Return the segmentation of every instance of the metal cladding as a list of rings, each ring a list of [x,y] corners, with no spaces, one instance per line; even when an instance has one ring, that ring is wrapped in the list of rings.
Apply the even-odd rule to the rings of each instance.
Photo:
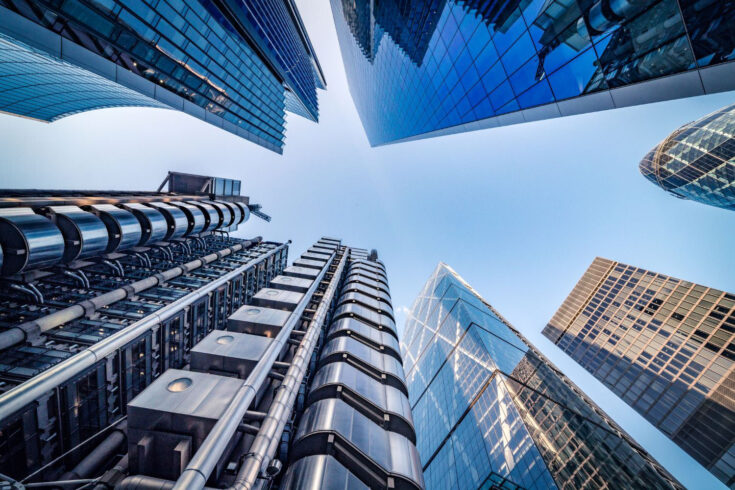
[[[233,222],[233,217],[232,212],[230,207],[224,203],[220,201],[201,201],[212,206],[216,209],[219,215],[219,227],[226,228],[230,226]]]
[[[136,246],[140,243],[142,236],[142,230],[140,222],[131,212],[117,207],[111,204],[97,204],[89,206],[89,211],[95,214],[102,220],[106,227],[108,232],[108,245],[105,252],[109,253],[119,250],[125,250]]]
[[[308,267],[300,267],[291,265],[284,270],[284,275],[299,278],[307,279],[312,280],[318,275],[319,271],[315,269]]]
[[[284,276],[278,276],[271,281],[271,286],[284,290],[305,293],[314,282],[308,279]]]
[[[160,245],[135,254],[120,254],[116,259],[125,275],[114,274],[108,265],[91,261],[78,264],[78,268],[46,270],[20,291],[4,287],[15,282],[0,282],[0,415],[0,473],[34,482],[56,481],[82,463],[99,450],[104,432],[120,427],[126,414],[128,418],[127,437],[134,450],[128,454],[131,468],[174,479],[182,469],[174,461],[187,459],[218,418],[217,408],[227,404],[227,394],[240,387],[243,381],[218,375],[244,373],[247,368],[238,364],[258,355],[250,338],[243,350],[227,353],[215,352],[206,370],[221,370],[215,374],[198,373],[196,356],[206,353],[208,343],[199,343],[212,332],[223,332],[228,317],[284,269],[289,245],[231,238],[218,234],[208,234],[189,241],[187,246]],[[125,453],[120,437],[114,437],[113,454]],[[236,332],[209,335],[217,346],[224,336],[235,338]],[[45,218],[29,211],[21,215],[51,223]],[[112,466],[113,461],[105,461],[93,478]],[[32,288],[39,292],[40,298],[31,298]],[[89,284],[82,288],[82,274]],[[201,347],[196,355],[191,347]],[[178,371],[190,365],[191,371]]]
[[[123,477],[131,471],[146,473],[122,485],[151,484],[155,477],[175,479],[221,417],[216,408],[230,405],[222,386],[240,397],[243,380],[266,353],[273,351],[278,340],[224,331],[229,317],[280,274],[287,265],[288,244],[230,238],[229,234],[249,217],[249,197],[239,195],[239,182],[223,195],[197,186],[193,192],[163,192],[159,191],[134,193],[113,191],[10,189],[0,192],[0,481],[6,476],[29,484],[62,481],[61,488],[110,471]],[[152,385],[150,398],[135,398]],[[225,460],[216,464],[215,476],[221,474]],[[114,486],[120,478],[104,481],[107,488]],[[283,291],[287,295],[305,296],[301,291]],[[199,201],[222,197],[229,202]],[[224,179],[204,178],[216,183]]]
[[[335,459],[331,456],[319,454],[302,458],[291,465],[282,483],[282,487],[292,490],[312,490],[320,488],[360,490],[369,490],[370,488]]]
[[[267,337],[221,330],[214,330],[191,349],[191,371],[216,373],[246,379],[257,363],[262,357],[273,340]]]
[[[156,209],[140,203],[127,203],[120,206],[130,211],[140,222],[142,232],[140,241],[137,245],[142,246],[158,242],[164,239],[167,233],[167,223],[165,218],[161,212]]]
[[[183,202],[171,201],[170,204],[182,210],[186,216],[189,224],[186,234],[187,235],[197,234],[203,231],[206,225],[206,220],[203,211],[197,207]]]
[[[242,207],[238,204],[233,202],[229,203],[225,202],[225,204],[229,206],[232,212],[233,216],[233,220],[232,225],[240,224],[244,216],[243,215]]]
[[[63,258],[64,262],[71,262],[78,259],[88,258],[105,252],[109,239],[108,232],[102,220],[93,214],[75,206],[50,206],[44,209],[45,214],[52,220],[61,231],[65,244],[65,249]]]
[[[341,336],[353,337],[366,344],[377,347],[380,351],[393,356],[401,361],[399,342],[395,336],[385,331],[378,330],[364,322],[354,318],[342,318],[334,322],[327,337],[327,340]]]
[[[247,205],[239,203],[204,202],[196,201],[174,202],[134,202],[90,204],[83,207],[72,205],[53,205],[36,209],[29,207],[14,207],[0,208],[0,275],[9,276],[31,270],[88,259],[115,252],[120,252],[168,240],[193,236],[221,229],[230,229],[244,222],[249,214]]]
[[[148,203],[148,205],[158,210],[165,218],[167,225],[167,233],[163,240],[171,240],[183,237],[187,234],[190,225],[186,215],[181,209],[168,203],[162,202],[155,202],[151,203]]]
[[[215,229],[219,226],[220,222],[219,214],[216,208],[210,204],[204,202],[194,201],[189,201],[185,203],[196,207],[200,209],[203,213],[205,221],[205,225],[203,231],[211,231]]]
[[[365,260],[368,252],[344,246],[335,239],[321,239],[314,247],[329,253],[294,261],[302,265],[286,268],[287,245],[231,239],[225,234],[186,235],[177,243],[135,249],[134,254],[112,254],[103,262],[80,262],[74,268],[45,271],[36,280],[38,295],[53,297],[51,301],[30,303],[31,291],[11,291],[11,301],[24,303],[17,309],[0,301],[0,472],[30,483],[101,477],[99,481],[117,488],[173,488],[203,490],[206,486],[238,490],[258,489],[265,478],[282,488],[338,488],[424,489],[422,470],[383,264]],[[119,233],[114,248],[141,241],[149,234],[131,208],[99,206],[94,210],[112,220],[104,229]],[[195,204],[161,203],[135,210],[146,220],[195,206],[206,230],[217,213],[233,205],[197,207]],[[344,280],[359,273],[375,278],[381,289]],[[117,261],[124,275],[112,273]],[[140,228],[122,226],[125,219]]]
[[[30,268],[46,267],[60,262],[64,254],[64,238],[59,229],[47,218],[41,215],[35,214],[31,208],[9,208],[0,210],[0,243],[3,255],[3,260],[1,272],[4,276],[12,275]]]
[[[305,294],[289,291],[281,290],[273,288],[264,288],[254,296],[252,304],[256,306],[288,311],[293,311],[303,298]]]
[[[424,486],[421,464],[415,445],[416,436],[400,356],[385,272],[381,263],[365,260],[368,253],[351,248],[349,265],[332,321],[326,332],[325,340],[307,398],[307,405],[295,436],[291,456],[292,462],[282,482],[282,489],[320,488],[328,477],[330,488],[379,488],[420,489]],[[322,239],[309,252],[310,256],[329,249],[336,243],[330,239]],[[358,278],[365,278],[365,282],[357,283]]]
[[[290,312],[286,310],[280,310],[268,308],[262,308],[249,305],[241,308],[228,318],[228,330],[235,332],[254,334],[261,335],[268,337],[275,337],[286,324],[290,316]]]
[[[174,479],[178,477],[192,454],[201,443],[225,410],[241,385],[241,381],[229,377],[170,368],[128,404],[128,453],[131,474],[141,474],[167,479]],[[215,474],[219,476],[224,462],[216,468]]]

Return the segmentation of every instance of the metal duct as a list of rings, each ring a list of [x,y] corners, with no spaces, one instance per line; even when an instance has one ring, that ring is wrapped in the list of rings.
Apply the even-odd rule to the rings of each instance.
[[[122,205],[122,208],[131,212],[139,220],[141,227],[141,238],[138,245],[141,246],[158,242],[162,240],[166,237],[168,225],[164,216],[161,212],[156,209],[140,203],[128,203]]]
[[[205,228],[201,231],[206,232],[213,231],[219,227],[221,219],[218,211],[215,207],[210,204],[204,202],[198,201],[188,201],[184,204],[188,204],[198,208],[203,212],[205,220]]]
[[[18,273],[30,268],[50,266],[61,262],[64,252],[64,239],[60,231],[50,220],[45,217],[34,213],[31,208],[8,208],[0,210],[0,244],[2,248],[3,260],[1,271],[2,275],[6,276]]]
[[[213,281],[200,289],[156,311],[156,313],[130,325],[101,341],[65,360],[18,386],[0,395],[0,413],[11,413],[21,409],[39,398],[62,383],[70,379],[147,331],[157,326],[179,312],[185,307],[192,304],[250,268],[287,247],[290,242],[286,242]],[[71,316],[79,310],[85,310],[80,304],[50,315],[44,318],[55,317],[50,324],[56,326],[83,315],[83,311],[76,316]],[[213,262],[221,257],[227,256],[230,249],[225,249],[217,254],[213,254],[176,268],[170,271],[179,271],[179,275],[193,269],[196,262],[200,265]],[[7,331],[0,333],[0,339],[6,335],[16,336],[20,332],[22,342],[25,335],[23,326],[35,329],[45,319],[42,318]],[[157,278],[149,278],[144,281],[152,287],[156,285]],[[267,376],[270,366],[262,376]],[[67,319],[63,315],[73,317]],[[130,288],[126,287],[126,294]],[[232,433],[236,430],[236,423]]]
[[[206,219],[202,210],[197,207],[187,203],[181,202],[173,201],[168,203],[182,210],[186,216],[189,224],[186,234],[188,236],[193,234],[197,234],[202,232],[206,226]]]
[[[51,206],[44,208],[44,212],[56,225],[60,230],[64,238],[65,246],[63,261],[67,263],[80,259],[88,258],[105,252],[109,239],[106,227],[100,218],[89,212],[83,210],[77,206],[68,205],[66,206]]]
[[[111,204],[98,204],[89,206],[88,210],[100,218],[106,226],[108,233],[108,245],[105,251],[109,253],[119,250],[125,250],[138,245],[142,237],[142,230],[140,222],[132,213]]]
[[[113,429],[97,447],[84,458],[70,471],[61,476],[61,480],[69,480],[89,478],[96,475],[96,472],[103,466],[108,463],[109,459],[116,454],[121,445],[125,442],[126,438],[125,432],[127,423],[124,421],[117,427]]]
[[[170,240],[183,237],[187,232],[189,228],[189,222],[184,212],[179,208],[164,202],[154,202],[147,205],[159,210],[164,217],[167,223],[167,233],[163,240]]]

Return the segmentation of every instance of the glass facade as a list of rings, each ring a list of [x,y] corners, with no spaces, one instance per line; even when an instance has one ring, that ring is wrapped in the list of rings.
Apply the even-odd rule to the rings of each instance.
[[[0,96],[0,111],[51,122],[63,116],[96,108],[129,106],[168,107],[156,100],[52,56],[10,37],[0,34]],[[90,84],[95,87],[82,93],[68,91],[69,84]]]
[[[428,489],[516,488],[537,489],[559,488],[570,489],[623,488],[657,489],[684,488],[627,435],[448,266],[440,264],[419,294],[408,317],[401,347],[416,431],[418,448]]]
[[[109,94],[111,85],[120,84],[119,92],[137,91],[140,95],[140,105],[154,105],[146,99],[154,99],[166,106],[181,110],[275,151],[282,152],[285,128],[285,111],[290,110],[316,121],[318,117],[317,88],[324,88],[324,79],[297,11],[290,0],[249,0],[242,2],[195,0],[48,0],[30,2],[26,0],[0,0],[0,31],[47,53],[61,61],[80,67],[79,74],[88,73],[88,78],[65,78],[66,90],[77,104],[58,104],[44,111],[24,111],[22,104],[14,106],[16,94],[6,89],[0,91],[0,104],[8,112],[50,121],[80,111],[120,105],[118,92]],[[27,72],[28,83],[19,89],[27,99],[41,98],[37,105],[44,104],[45,88]],[[14,64],[1,64],[0,73],[4,78],[13,74]],[[108,79],[105,83],[95,74]]]
[[[543,331],[547,337],[728,486],[735,489],[735,348],[735,295],[606,259],[596,258]]]
[[[587,0],[513,0],[502,2],[474,0],[418,0],[406,1],[330,0],[351,92],[371,144],[378,145],[403,140],[624,106],[735,88],[731,78],[720,72],[711,84],[708,77],[680,77],[677,82],[664,82],[655,89],[616,90],[646,81],[694,71],[735,60],[735,7],[732,2],[681,0],[643,0],[639,1]]]
[[[684,126],[675,131],[646,155],[639,165],[641,173],[650,181],[677,197],[696,201],[730,210],[735,210],[735,105],[731,105]]]

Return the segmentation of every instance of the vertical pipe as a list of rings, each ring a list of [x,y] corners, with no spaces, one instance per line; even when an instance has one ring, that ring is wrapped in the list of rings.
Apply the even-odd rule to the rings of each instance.
[[[300,384],[305,374],[310,358],[318,340],[321,328],[338,287],[347,256],[346,252],[342,258],[317,309],[304,337],[293,359],[283,382],[277,389],[277,394],[270,407],[268,413],[239,470],[232,488],[239,490],[250,490],[254,485],[261,470],[268,466],[277,446],[282,432],[290,416]]]
[[[216,464],[222,456],[227,445],[235,433],[256,394],[269,374],[283,347],[289,339],[292,331],[302,315],[310,300],[334,259],[336,253],[332,253],[328,261],[294,310],[281,330],[270,344],[254,369],[244,382],[214,426],[196,452],[174,486],[174,490],[200,490],[204,487]]]

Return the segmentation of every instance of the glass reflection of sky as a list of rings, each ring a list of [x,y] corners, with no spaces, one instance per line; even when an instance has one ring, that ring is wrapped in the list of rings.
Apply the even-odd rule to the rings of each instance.
[[[652,460],[638,452],[629,438],[583,395],[491,307],[487,304],[458,276],[445,265],[440,263],[415,302],[406,324],[401,346],[417,438],[417,445],[424,470],[427,489],[452,488],[470,489],[495,485],[505,488],[547,489],[556,488],[597,488],[606,485],[610,488],[646,488],[669,489],[681,487]]]
[[[732,59],[735,42],[727,27],[732,23],[733,9],[715,3],[704,8],[691,8],[684,2],[688,28],[702,39],[688,39],[677,0],[643,0],[635,2],[611,2],[607,0],[511,0],[504,2],[473,0],[422,0],[406,1],[330,0],[352,94],[371,144],[379,144],[599,91],[618,87]],[[722,22],[715,22],[713,10],[722,10]]]

